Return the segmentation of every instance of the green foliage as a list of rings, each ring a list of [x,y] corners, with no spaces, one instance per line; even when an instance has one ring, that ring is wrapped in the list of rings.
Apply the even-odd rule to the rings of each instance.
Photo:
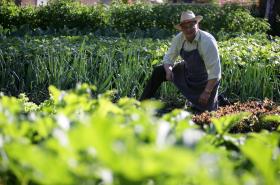
[[[0,40],[0,83],[1,91],[13,95],[17,95],[22,92],[26,92],[27,96],[37,103],[41,102],[48,97],[47,87],[52,84],[61,89],[67,89],[75,87],[76,82],[85,82],[94,84],[98,87],[97,92],[100,93],[113,89],[117,90],[114,97],[117,99],[125,96],[138,98],[142,92],[145,84],[151,73],[154,66],[160,64],[162,59],[170,44],[170,40],[135,39],[125,38],[118,38],[96,37],[88,34],[88,36],[46,37],[47,36],[33,37],[27,36],[23,38],[12,38],[8,37]],[[222,91],[225,91],[231,99],[247,100],[249,98],[254,98],[263,99],[266,97],[278,102],[280,98],[279,90],[280,84],[278,77],[280,69],[280,50],[279,46],[280,41],[278,37],[272,38],[273,40],[268,40],[264,35],[244,36],[230,39],[229,40],[218,42],[222,65]],[[173,99],[178,101],[178,92],[172,85],[164,84],[161,90],[161,96]]]
[[[4,28],[10,28],[15,27],[20,28],[25,25],[29,26],[31,29],[38,28],[46,29],[49,27],[56,29],[67,27],[70,28],[74,28],[95,30],[98,28],[102,28],[105,20],[104,9],[103,5],[89,7],[80,4],[76,2],[62,1],[53,1],[45,6],[41,6],[37,8],[31,7],[19,7],[12,3],[5,3],[0,6],[0,14],[1,18],[0,23]]]
[[[265,115],[267,116],[263,117],[262,121],[267,122],[271,121],[274,122],[280,122],[280,116],[278,115]]]
[[[5,28],[9,28],[16,25],[20,25],[19,19],[19,16],[21,9],[13,3],[3,3],[5,4],[0,4],[0,13],[1,21],[0,25],[1,25]]]
[[[153,19],[154,19],[153,16],[152,7],[148,5],[142,4],[137,4],[132,6],[126,5],[120,5],[112,6],[110,9],[110,17],[109,22],[112,27],[120,31],[121,32],[130,32],[134,31],[138,29],[141,30],[145,30],[151,28],[155,26]]]
[[[118,96],[122,96],[139,97],[143,88],[144,82],[149,76],[152,70],[151,66],[159,63],[167,47],[164,43],[168,42],[136,39],[128,41],[125,39],[118,39],[100,38],[84,36],[85,37],[67,37],[51,38],[41,37],[34,39],[27,37],[26,39],[16,38],[9,41],[5,40],[6,45],[1,45],[1,73],[2,77],[0,83],[3,91],[8,91],[16,93],[23,91],[32,93],[32,100],[39,100],[43,97],[46,92],[46,87],[51,84],[63,89],[74,87],[77,82],[89,82],[98,86],[98,93],[114,88],[118,90]]]
[[[178,184],[246,184],[250,182],[271,183],[278,184],[280,180],[278,175],[280,157],[277,151],[279,144],[279,133],[263,133],[235,136],[228,133],[227,129],[223,130],[223,137],[217,137],[216,133],[205,132],[192,123],[190,114],[182,110],[176,110],[161,117],[155,117],[156,110],[160,107],[159,102],[148,101],[140,103],[134,99],[124,98],[113,104],[111,100],[111,93],[102,94],[95,98],[96,87],[85,84],[80,84],[70,91],[61,91],[53,86],[49,87],[51,98],[33,109],[29,109],[30,105],[24,95],[20,99],[4,96],[0,98],[0,152],[1,182],[7,184],[99,184],[97,183],[118,185],[141,184],[159,184],[163,185]],[[226,143],[234,141],[234,137],[243,141],[236,145],[236,149],[228,149]],[[239,119],[241,115],[234,115],[230,118],[221,118],[217,123],[230,122]]]
[[[116,4],[108,8],[104,6],[86,7],[72,1],[53,1],[45,7],[34,8],[30,7],[20,8],[11,3],[0,4],[0,89],[10,95],[19,95],[19,98],[0,95],[0,184],[82,184],[145,185],[158,184],[162,185],[197,184],[280,184],[279,127],[276,133],[265,132],[233,135],[228,133],[231,127],[249,114],[244,113],[213,119],[213,122],[205,132],[192,122],[190,113],[177,109],[161,117],[156,117],[158,109],[162,107],[161,103],[154,101],[139,102],[127,97],[139,97],[143,89],[146,79],[150,76],[153,66],[159,64],[170,43],[170,40],[163,40],[97,37],[90,34],[86,36],[48,36],[40,35],[42,27],[47,33],[49,28],[62,29],[63,34],[80,33],[83,29],[91,31],[101,29],[117,32],[131,33],[143,37],[141,30],[150,31],[153,35],[159,28],[166,31],[157,34],[175,33],[173,25],[177,23],[181,12],[188,9],[204,16],[201,27],[224,39],[219,44],[223,68],[222,89],[242,99],[267,97],[279,101],[279,81],[280,41],[278,37],[268,40],[262,35],[246,36],[242,35],[238,38],[228,38],[247,32],[264,32],[268,30],[267,22],[251,17],[247,11],[238,7],[226,7],[222,9],[215,6],[161,5],[156,6],[137,4],[132,6]],[[171,86],[163,86],[162,90],[163,96],[178,96]],[[264,123],[279,122],[279,115],[269,115],[260,120]],[[40,36],[32,37],[24,33],[35,28]],[[24,37],[9,37],[14,30],[21,32]],[[33,101],[41,104],[30,103],[28,96]],[[83,82],[97,85],[92,86]]]
[[[225,133],[229,132],[230,130],[234,125],[234,124],[238,123],[250,115],[250,113],[247,113],[243,112],[236,115],[231,115],[225,116],[221,118],[213,118],[212,121],[215,127],[217,134],[223,135]]]
[[[278,145],[279,139],[278,135],[274,134],[270,134],[264,133],[263,136],[258,135],[256,134],[252,134],[241,148],[241,150],[244,154],[249,159],[264,178],[262,183],[267,184],[278,184],[274,181],[276,180],[275,178],[277,174],[274,172],[273,174],[274,169],[272,168],[276,168],[277,163],[275,160],[272,160],[273,156],[273,152],[278,149]],[[276,162],[276,166],[274,162],[274,161]]]
[[[155,31],[160,38],[160,31],[170,36],[176,32],[174,25],[179,23],[181,11],[191,10],[204,17],[200,24],[201,28],[211,33],[217,37],[226,34],[232,36],[242,33],[257,33],[269,31],[269,25],[266,20],[256,18],[251,15],[249,11],[244,8],[236,6],[230,6],[220,7],[213,5],[202,6],[181,4],[179,5],[173,5],[163,4],[157,5],[138,3],[131,5],[120,3],[112,4],[109,8],[101,4],[97,6],[85,6],[73,1],[58,0],[50,2],[47,6],[43,6],[36,8],[27,7],[21,8],[9,3],[3,3],[0,7],[0,23],[3,27],[12,29],[14,27],[19,28],[18,32],[21,33],[20,27],[27,26],[32,30],[40,28],[46,30],[50,28],[57,30],[62,29],[66,27],[71,29],[75,28],[81,32],[87,33],[90,32],[99,32],[103,34],[110,34],[111,32],[128,34],[131,33],[139,34],[139,32],[146,32],[150,36],[155,36]]]
[[[263,117],[262,117],[261,121],[265,124],[272,123],[280,123],[280,116],[278,115],[267,115]],[[280,128],[278,128],[278,132],[280,129]]]
[[[65,27],[72,28],[86,29],[95,30],[103,26],[104,22],[104,7],[100,5],[101,6],[96,6],[88,7],[75,2],[59,1],[55,1],[45,6],[40,7],[37,10],[36,15],[38,23],[37,27],[45,29],[48,27],[56,28],[56,29]]]
[[[267,32],[270,28],[268,22],[264,21],[265,20],[259,18],[255,18],[251,15],[250,14],[249,10],[237,7],[234,8],[230,6],[226,6],[223,8],[223,12],[222,19],[224,20],[219,20],[220,23],[219,28],[224,31],[224,32],[229,34],[254,33],[259,32],[257,33],[262,33]]]
[[[280,59],[279,54],[280,50],[279,43],[279,37],[271,38],[273,39],[268,40],[265,35],[253,35],[255,36],[233,38],[219,43],[220,54],[223,67],[223,82],[223,86],[225,90],[229,90],[228,92],[234,94],[244,100],[248,99],[249,97],[256,98],[264,99],[265,97],[269,97],[278,101],[279,99],[279,69]]]

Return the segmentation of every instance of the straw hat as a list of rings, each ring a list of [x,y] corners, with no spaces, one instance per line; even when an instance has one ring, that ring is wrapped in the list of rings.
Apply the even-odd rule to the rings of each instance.
[[[200,22],[203,18],[203,17],[199,15],[198,16],[194,16],[196,15],[191,11],[187,11],[185,12],[184,12],[181,14],[180,23],[176,25],[175,26],[176,29],[181,30],[181,24],[183,23],[195,21]]]

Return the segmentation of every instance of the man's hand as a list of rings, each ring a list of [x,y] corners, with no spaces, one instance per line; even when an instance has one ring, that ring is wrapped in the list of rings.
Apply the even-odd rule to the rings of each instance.
[[[199,103],[204,106],[206,106],[208,103],[211,93],[212,92],[207,91],[203,91],[199,98]]]
[[[218,80],[216,79],[212,79],[208,80],[207,84],[204,90],[201,95],[200,94],[199,100],[198,100],[201,105],[206,106],[208,103],[209,99],[211,95],[211,93],[214,87],[217,83]]]
[[[171,64],[164,64],[164,68],[166,73],[166,80],[171,81],[173,81],[173,77],[172,66]]]

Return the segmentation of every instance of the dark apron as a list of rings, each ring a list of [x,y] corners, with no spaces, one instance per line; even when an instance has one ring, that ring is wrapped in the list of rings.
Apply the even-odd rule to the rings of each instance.
[[[201,111],[210,110],[216,110],[218,105],[217,101],[217,97],[219,82],[215,85],[211,93],[211,95],[206,106],[201,105],[198,101],[200,96],[204,90],[208,81],[208,74],[203,60],[199,53],[198,48],[198,43],[196,49],[189,51],[185,51],[183,48],[185,40],[180,51],[180,55],[184,61],[178,63],[174,66],[173,71],[174,77],[173,82],[176,86],[181,92],[193,105],[197,109]]]

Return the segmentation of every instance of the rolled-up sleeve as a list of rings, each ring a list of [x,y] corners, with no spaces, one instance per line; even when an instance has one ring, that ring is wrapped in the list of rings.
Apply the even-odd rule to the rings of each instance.
[[[179,33],[179,34],[175,36],[172,40],[170,48],[168,50],[164,56],[163,59],[162,63],[165,64],[169,64],[173,65],[179,55],[180,49],[180,43],[182,43],[182,33]]]
[[[203,43],[202,48],[202,57],[205,63],[205,65],[208,75],[208,80],[218,78],[216,79],[220,79],[221,77],[221,67],[219,55],[217,43],[215,39],[210,37],[211,38],[208,38],[206,42]]]

